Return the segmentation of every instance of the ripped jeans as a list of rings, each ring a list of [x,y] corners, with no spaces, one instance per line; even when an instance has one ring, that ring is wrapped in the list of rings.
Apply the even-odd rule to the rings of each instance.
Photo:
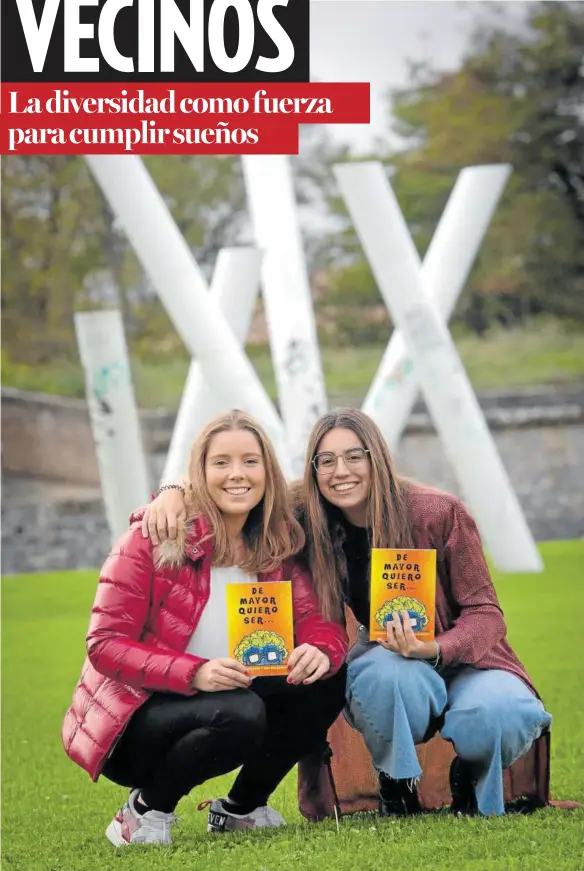
[[[478,764],[480,772],[475,789],[479,812],[486,816],[504,814],[503,770],[528,751],[536,739],[551,726],[552,716],[545,711],[542,703],[518,677],[502,670],[480,670],[470,667],[460,667],[445,679],[424,661],[405,658],[375,644],[360,655],[350,657],[347,680],[347,719],[363,736],[376,769],[394,779],[416,779],[422,774],[414,745],[424,742],[434,721],[443,716],[442,737],[451,741],[460,759]]]

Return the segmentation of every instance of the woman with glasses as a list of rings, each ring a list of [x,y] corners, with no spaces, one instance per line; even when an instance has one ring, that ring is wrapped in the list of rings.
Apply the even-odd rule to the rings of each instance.
[[[305,558],[310,568],[321,611],[328,620],[353,615],[359,625],[356,643],[349,654],[346,719],[364,737],[378,780],[380,814],[410,815],[440,803],[436,795],[452,797],[452,811],[488,815],[504,814],[506,799],[527,798],[532,805],[546,804],[549,769],[549,729],[551,721],[526,672],[507,641],[504,618],[487,568],[476,524],[456,497],[398,476],[380,430],[368,416],[355,409],[340,409],[320,417],[311,435],[304,479],[290,488],[296,515],[306,532]],[[387,638],[382,642],[369,642],[369,569],[371,548],[411,548],[437,550],[436,641],[424,642],[417,638],[408,622],[395,614],[387,624]],[[317,776],[318,764],[304,765],[305,805],[330,811],[331,803],[349,811],[371,807],[370,783],[360,771],[360,788],[349,783],[348,761],[356,772],[358,748],[344,723],[336,723],[332,745],[336,758],[336,795],[326,797],[326,778]],[[422,774],[417,747],[438,733],[453,746],[455,755],[448,771],[448,790],[436,790],[425,776],[426,797],[416,786]],[[178,502],[159,496],[142,521],[144,535],[165,535],[182,509]]]

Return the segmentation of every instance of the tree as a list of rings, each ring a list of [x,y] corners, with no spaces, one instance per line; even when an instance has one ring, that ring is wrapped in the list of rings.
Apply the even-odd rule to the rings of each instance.
[[[511,102],[514,106],[521,105],[519,120],[510,143],[512,155],[521,165],[526,176],[532,178],[535,184],[559,193],[567,202],[576,220],[584,229],[584,8],[582,2],[540,2],[529,20],[531,30],[530,39],[522,40],[496,31],[486,42],[483,52],[469,61],[469,68],[482,85]]]
[[[413,171],[427,176],[442,174],[445,179],[463,165],[509,161],[514,167],[512,179],[491,228],[458,313],[482,311],[485,319],[515,320],[529,313],[543,311],[584,319],[583,285],[584,273],[584,128],[584,77],[582,73],[582,46],[584,42],[584,5],[580,3],[544,3],[533,4],[525,32],[519,33],[505,29],[499,21],[480,28],[459,71],[444,75],[421,69],[412,87],[394,95],[395,129],[407,143],[403,154],[395,156],[398,188],[402,178]],[[429,238],[423,222],[417,237],[423,243]],[[428,215],[435,210],[429,204]]]
[[[132,352],[154,354],[158,346],[174,353],[186,353],[121,228],[82,158],[72,157],[31,157],[7,156],[2,163],[2,221],[4,348],[6,360],[33,366],[76,355],[73,316],[77,309],[115,305],[121,309]],[[232,156],[147,156],[145,163],[181,231],[205,274],[210,278],[218,252],[223,247],[251,240],[240,158]],[[345,153],[321,127],[311,126],[302,129],[303,151],[292,163],[301,211],[302,229],[310,261],[322,259],[319,244],[331,164]]]
[[[83,301],[84,282],[88,276],[102,267],[104,262],[100,245],[101,221],[99,197],[80,160],[60,157],[30,157],[9,156],[2,161],[2,224],[4,348],[17,359],[40,363],[50,360],[57,348],[69,346],[73,339],[72,313]]]
[[[141,334],[169,334],[170,323],[148,283],[127,240],[83,160],[75,157],[33,157],[7,156],[2,163],[2,223],[4,348],[7,358],[34,366],[61,357],[70,357],[75,347],[73,316],[76,309],[115,304],[122,310],[129,339],[139,341]],[[245,218],[243,185],[237,157],[150,157],[146,162],[177,223],[199,261],[210,268],[220,247],[235,242]]]
[[[526,27],[519,32],[507,26],[501,15],[480,24],[459,70],[445,74],[425,66],[411,66],[409,86],[391,93],[392,127],[403,143],[399,151],[388,149],[375,157],[386,164],[392,183],[421,256],[425,252],[460,168],[474,164],[510,162],[514,170],[455,314],[480,334],[493,322],[514,323],[528,315],[543,311],[584,320],[584,107],[584,3],[531,3]],[[331,196],[330,209],[338,215],[342,228],[330,246],[333,287],[343,288],[359,272],[364,278],[358,293],[372,305],[371,277],[342,201]]]

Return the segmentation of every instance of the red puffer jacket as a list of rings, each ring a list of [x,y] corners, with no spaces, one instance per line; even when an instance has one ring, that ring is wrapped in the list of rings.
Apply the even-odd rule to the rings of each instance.
[[[87,638],[87,657],[62,728],[62,739],[67,755],[97,780],[107,759],[132,715],[155,690],[193,696],[192,678],[205,660],[184,652],[209,598],[212,548],[212,541],[207,539],[208,525],[203,518],[197,518],[176,539],[153,549],[150,540],[142,537],[139,522],[118,540],[103,566],[92,611]],[[309,643],[326,652],[331,662],[330,677],[343,665],[348,645],[347,637],[343,626],[324,620],[320,615],[310,576],[293,560],[274,572],[260,576],[261,582],[291,580],[292,586],[296,644]]]

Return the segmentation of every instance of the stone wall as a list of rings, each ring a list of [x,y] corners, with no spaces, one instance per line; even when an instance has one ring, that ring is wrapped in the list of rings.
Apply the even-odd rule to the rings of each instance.
[[[2,472],[99,487],[99,474],[86,401],[8,388],[2,388]],[[140,411],[141,426],[145,450],[149,453],[160,449],[160,443],[167,444],[175,416],[163,411]]]
[[[494,436],[501,457],[536,540],[584,538],[584,423],[574,424],[526,426],[495,431]],[[410,433],[403,440],[397,453],[397,464],[402,473],[453,493],[458,496],[462,496],[451,467],[445,457],[441,443],[435,435],[426,433]]]
[[[99,486],[99,478],[86,401],[6,388],[2,388],[2,472],[70,483],[74,485]],[[555,389],[544,387],[489,391],[480,394],[479,400],[492,428],[511,427],[530,425],[535,421],[576,421],[584,418],[584,382]],[[139,412],[145,451],[151,455],[167,450],[174,424],[174,415],[164,410]],[[408,430],[433,432],[433,428],[425,413],[424,403],[420,400],[415,406]],[[331,397],[331,405],[360,405],[363,398]]]
[[[504,416],[491,424],[497,445],[536,540],[584,537],[584,420],[578,418],[574,410],[571,419],[562,420],[556,413],[522,410],[522,417],[513,421],[508,410],[498,411]],[[48,482],[7,475],[3,478],[2,569],[4,574],[97,567],[103,562],[110,545],[103,509],[97,488],[56,487]],[[460,495],[457,484],[439,441],[428,421],[419,415],[404,437],[396,456],[398,467],[402,473]],[[150,457],[154,475],[162,468],[163,454],[157,453]]]

